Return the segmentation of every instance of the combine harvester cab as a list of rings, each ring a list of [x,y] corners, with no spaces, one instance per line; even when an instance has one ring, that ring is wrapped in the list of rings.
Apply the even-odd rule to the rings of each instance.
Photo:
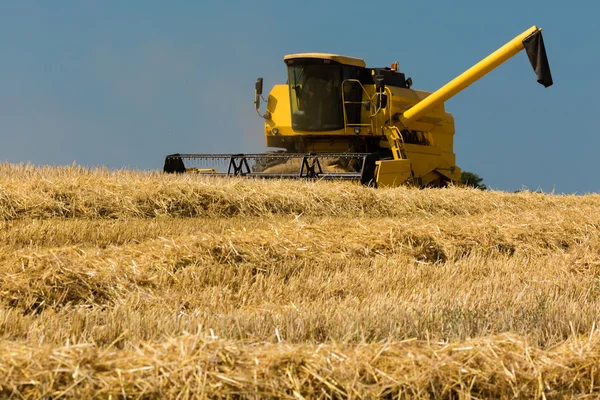
[[[257,154],[173,154],[166,157],[163,171],[171,173],[195,172],[208,175],[333,180],[350,180],[381,187],[393,187],[408,183],[418,186],[443,186],[460,180],[461,170],[456,164],[453,146],[454,118],[443,108],[446,101],[525,48],[539,83],[547,87],[553,84],[541,31],[533,26],[433,93],[412,89],[412,80],[399,71],[397,61],[387,68],[368,68],[362,59],[331,54],[315,53],[292,54],[284,57],[288,72],[288,83],[275,85],[268,96],[265,115],[259,113],[263,84],[262,77],[257,80],[255,90],[255,107],[259,115],[265,119],[264,132],[267,147],[281,149],[276,152]],[[226,162],[227,171],[217,172],[213,167],[216,161]],[[209,168],[198,168],[203,164]]]

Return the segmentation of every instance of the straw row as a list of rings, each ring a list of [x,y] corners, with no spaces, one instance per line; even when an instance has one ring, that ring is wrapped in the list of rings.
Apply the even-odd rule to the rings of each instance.
[[[335,216],[351,218],[362,216],[379,217],[400,217],[411,214],[430,216],[474,215],[499,211],[507,214],[528,212],[540,216],[548,212],[560,212],[575,208],[581,213],[592,215],[600,212],[597,194],[583,197],[546,195],[528,192],[512,194],[498,192],[484,193],[480,191],[455,188],[443,190],[417,190],[404,188],[375,190],[355,184],[322,182],[288,181],[268,181],[244,179],[223,179],[191,174],[176,176],[156,173],[114,172],[73,167],[67,168],[40,168],[20,166],[0,165],[0,221],[27,218],[152,218],[160,216],[213,218],[239,216],[250,217],[288,214],[322,216]]]
[[[430,343],[423,341],[364,343],[356,345],[328,345],[244,342],[214,339],[199,333],[155,343],[147,343],[129,350],[118,350],[114,346],[102,349],[93,345],[33,346],[10,342],[0,342],[0,396],[19,398],[84,398],[88,397],[117,398],[285,398],[294,399],[317,398],[355,399],[386,398],[563,398],[587,398],[600,396],[600,335],[593,333],[587,338],[574,338],[553,349],[543,350],[530,345],[522,338],[512,335],[501,335],[451,343]]]
[[[128,341],[155,339],[164,334],[177,335],[202,323],[227,338],[273,340],[275,328],[289,341],[360,341],[386,338],[429,337],[452,340],[506,331],[518,332],[538,344],[549,345],[562,341],[570,332],[569,321],[580,331],[589,331],[600,311],[600,292],[597,277],[600,249],[599,233],[582,221],[548,217],[547,223],[531,221],[525,226],[490,216],[475,219],[453,218],[419,225],[417,220],[360,219],[351,224],[345,219],[276,218],[259,220],[233,219],[220,220],[100,221],[37,221],[8,223],[7,235],[17,242],[0,253],[0,304],[8,311],[0,328],[11,338],[41,339],[59,343],[69,339],[107,344],[129,326]],[[140,240],[154,230],[157,237]]]

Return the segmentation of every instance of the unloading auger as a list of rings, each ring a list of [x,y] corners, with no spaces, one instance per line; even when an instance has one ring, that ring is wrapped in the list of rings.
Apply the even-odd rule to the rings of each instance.
[[[443,103],[524,49],[537,76],[537,81],[546,87],[553,84],[541,30],[534,25],[433,93],[411,89],[413,81],[400,71],[397,61],[385,68],[368,68],[362,59],[332,54],[316,53],[291,54],[284,57],[288,72],[288,83],[274,86],[269,94],[264,115],[260,113],[260,101],[262,97],[263,79],[257,78],[255,90],[255,109],[265,121],[264,132],[267,147],[283,149],[277,152],[256,154],[173,154],[166,157],[163,171],[171,173],[195,172],[209,175],[334,180],[351,180],[378,186],[396,186],[409,182],[418,186],[441,186],[460,181],[461,170],[456,164],[453,150],[454,118],[446,111]],[[228,168],[219,173],[214,166],[219,160]]]

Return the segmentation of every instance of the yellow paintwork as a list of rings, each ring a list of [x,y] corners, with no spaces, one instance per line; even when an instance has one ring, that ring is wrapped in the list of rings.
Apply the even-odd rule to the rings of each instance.
[[[390,149],[393,159],[378,161],[375,175],[378,186],[397,186],[408,180],[422,186],[460,181],[461,170],[456,165],[453,144],[455,129],[453,116],[445,111],[444,102],[516,54],[523,49],[522,40],[539,29],[533,26],[444,86],[434,93],[386,85],[387,104],[386,108],[377,108],[375,84],[361,86],[363,91],[361,103],[369,104],[369,108],[361,107],[360,124],[349,124],[344,110],[345,129],[329,131],[299,131],[292,128],[290,96],[296,96],[287,85],[275,85],[269,95],[265,120],[266,146],[284,148],[292,152],[342,152],[353,151],[352,147],[357,138],[370,143],[377,143],[380,149]],[[323,53],[303,53],[285,56],[284,60],[314,58],[327,59],[347,65],[366,67],[362,59]],[[346,82],[360,82],[349,78],[342,85],[341,100],[345,101],[343,86]],[[411,142],[404,138],[405,133],[411,137]],[[359,134],[355,133],[355,129],[360,129]]]
[[[296,59],[302,59],[311,58],[318,59],[331,60],[337,62],[341,64],[346,65],[361,67],[366,67],[365,61],[359,58],[344,56],[335,54],[323,53],[299,53],[297,54],[286,55],[283,60],[286,61]]]
[[[411,160],[407,159],[401,159],[399,160],[386,160],[376,161],[377,171],[375,177],[378,187],[392,187],[399,186],[410,178],[412,173],[411,164]]]

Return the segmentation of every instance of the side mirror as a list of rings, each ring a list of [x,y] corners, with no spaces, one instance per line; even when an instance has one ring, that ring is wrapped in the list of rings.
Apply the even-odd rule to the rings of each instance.
[[[262,95],[263,85],[263,79],[264,78],[260,77],[256,79],[255,89],[257,93],[257,94]]]
[[[262,95],[263,83],[263,78],[261,77],[256,80],[255,89],[255,97],[254,102],[256,111],[257,110],[259,110],[260,106],[260,96]]]
[[[380,93],[384,92],[385,88],[384,77],[383,75],[376,75],[374,78],[376,87],[376,91]]]

